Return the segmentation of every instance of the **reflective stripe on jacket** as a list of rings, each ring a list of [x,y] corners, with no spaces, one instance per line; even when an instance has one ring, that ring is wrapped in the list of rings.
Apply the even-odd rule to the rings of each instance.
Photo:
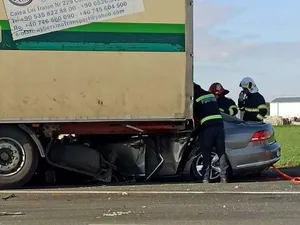
[[[239,107],[239,109],[243,112],[244,112],[243,120],[248,121],[263,121],[263,120],[267,114],[268,110],[264,97],[259,93],[255,93],[253,94],[249,94],[245,100],[238,103]]]
[[[223,123],[222,117],[220,113],[219,107],[216,99],[214,95],[209,92],[199,88],[194,91],[195,95],[194,100],[195,98],[194,105],[194,112],[195,116],[199,119],[201,125],[204,126],[209,126],[211,125]]]
[[[220,96],[217,101],[220,108],[220,111],[232,116],[235,116],[238,112],[238,108],[234,101],[231,99],[224,96]]]

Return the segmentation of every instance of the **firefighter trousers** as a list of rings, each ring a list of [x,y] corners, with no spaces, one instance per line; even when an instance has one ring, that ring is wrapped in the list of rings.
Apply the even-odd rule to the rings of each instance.
[[[215,151],[218,155],[219,159],[220,171],[220,175],[221,179],[223,178],[227,178],[228,163],[226,154],[225,149],[225,133],[224,129],[223,124],[219,124],[217,125],[211,126],[203,128],[199,134],[200,148],[201,153],[202,151],[203,159],[203,167],[202,172],[204,181],[205,180],[209,180],[210,176],[211,162],[211,153],[214,147]]]

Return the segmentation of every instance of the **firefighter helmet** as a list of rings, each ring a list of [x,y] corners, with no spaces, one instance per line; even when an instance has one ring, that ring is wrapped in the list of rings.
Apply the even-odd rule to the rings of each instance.
[[[257,93],[259,91],[253,79],[249,77],[246,77],[241,80],[243,81],[241,81],[239,86],[244,89],[246,89],[251,93]]]
[[[220,83],[216,82],[212,84],[209,89],[209,92],[213,93],[215,95],[226,95],[230,92],[228,90],[224,89],[222,85]]]

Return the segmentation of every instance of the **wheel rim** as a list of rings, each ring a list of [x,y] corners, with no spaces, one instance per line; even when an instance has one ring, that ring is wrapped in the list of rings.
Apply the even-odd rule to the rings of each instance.
[[[210,175],[210,179],[212,180],[216,179],[220,177],[220,174],[221,170],[219,164],[219,159],[218,155],[214,152],[212,152],[211,155],[211,164]],[[197,158],[196,163],[196,170],[198,174],[202,177],[203,177],[202,171],[203,165],[203,156],[202,154]]]
[[[20,171],[23,167],[25,163],[25,151],[21,144],[15,140],[10,138],[5,137],[7,138],[0,138],[0,176],[4,176],[6,177],[14,175]]]

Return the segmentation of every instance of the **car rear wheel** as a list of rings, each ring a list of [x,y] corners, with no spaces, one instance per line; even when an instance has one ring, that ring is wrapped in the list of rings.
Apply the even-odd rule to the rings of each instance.
[[[217,153],[213,152],[211,154],[211,162],[210,181],[213,181],[211,182],[217,181],[220,177],[220,172],[221,172],[219,164],[219,158]],[[201,154],[193,161],[192,166],[192,170],[194,177],[195,175],[196,180],[203,180],[203,174],[202,170],[203,166],[203,155]]]

